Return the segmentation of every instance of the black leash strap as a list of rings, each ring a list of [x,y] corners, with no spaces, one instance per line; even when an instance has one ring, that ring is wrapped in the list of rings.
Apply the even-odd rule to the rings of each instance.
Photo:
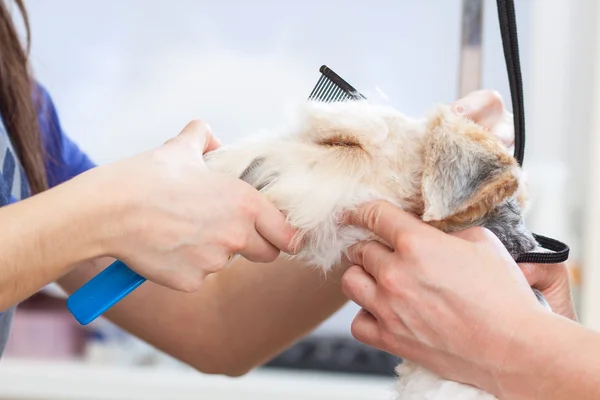
[[[524,104],[523,87],[519,51],[514,2],[511,0],[498,0],[497,3],[499,23],[500,27],[505,59],[509,82],[513,110],[515,139],[514,142],[514,156],[519,164],[523,165],[525,145],[525,127]]]
[[[546,253],[542,252],[530,252],[522,254],[518,257],[517,262],[522,263],[549,264],[555,264],[563,262],[567,260],[569,256],[569,249],[567,245],[557,240],[540,235],[534,234],[536,240],[540,246],[553,252]]]
[[[518,40],[514,2],[513,0],[497,0],[498,15],[504,53],[510,88],[513,110],[515,139],[514,144],[514,156],[519,165],[523,165],[525,145],[525,124],[524,105],[523,86],[519,54]],[[517,262],[522,263],[554,264],[566,261],[569,256],[569,246],[557,240],[534,234],[535,239],[541,247],[552,252],[533,252],[523,253],[517,258]]]

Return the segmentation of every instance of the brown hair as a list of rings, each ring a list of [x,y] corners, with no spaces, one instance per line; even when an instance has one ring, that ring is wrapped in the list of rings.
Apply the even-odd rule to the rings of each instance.
[[[44,160],[44,155],[37,117],[36,97],[34,81],[30,72],[28,59],[30,43],[30,29],[27,14],[22,0],[14,0],[23,19],[26,31],[26,46],[22,45],[8,8],[5,2],[0,0],[0,112],[9,135],[28,179],[32,194],[39,193],[47,188]]]

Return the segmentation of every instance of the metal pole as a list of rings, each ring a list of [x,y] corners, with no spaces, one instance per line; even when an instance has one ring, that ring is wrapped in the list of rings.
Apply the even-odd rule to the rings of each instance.
[[[462,28],[459,73],[459,97],[463,97],[468,93],[481,88],[481,83],[482,57],[481,53],[482,35],[483,13],[483,0],[463,0],[462,7]]]

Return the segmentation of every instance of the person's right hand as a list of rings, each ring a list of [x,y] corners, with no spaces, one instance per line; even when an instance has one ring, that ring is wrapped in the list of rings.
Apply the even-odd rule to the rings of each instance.
[[[81,180],[80,184],[95,185],[96,194],[104,197],[93,200],[102,203],[104,219],[100,224],[103,230],[102,253],[118,258],[138,273],[157,284],[188,292],[196,290],[207,275],[223,268],[235,253],[255,262],[270,262],[275,260],[281,251],[292,253],[291,242],[294,231],[287,225],[285,216],[260,193],[243,181],[208,170],[203,161],[203,154],[220,146],[207,125],[199,121],[192,121],[180,134],[157,149],[90,171],[94,179]]]

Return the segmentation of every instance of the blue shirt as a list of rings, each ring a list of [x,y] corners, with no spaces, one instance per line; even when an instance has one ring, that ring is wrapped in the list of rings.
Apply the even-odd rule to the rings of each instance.
[[[60,124],[56,109],[48,92],[43,87],[38,85],[41,97],[41,105],[38,114],[38,119],[40,127],[43,145],[46,153],[46,168],[48,183],[49,187],[53,187],[68,180],[96,166],[83,151],[64,133]]]
[[[38,118],[46,160],[45,162],[48,185],[53,187],[70,179],[81,173],[96,166],[63,131],[56,110],[49,94],[44,87],[38,85],[38,92],[41,97],[39,103]],[[24,199],[30,195],[30,190],[26,176],[15,152],[4,124],[0,118],[0,207]],[[7,310],[0,310],[0,356],[4,350],[15,309],[14,307]]]

